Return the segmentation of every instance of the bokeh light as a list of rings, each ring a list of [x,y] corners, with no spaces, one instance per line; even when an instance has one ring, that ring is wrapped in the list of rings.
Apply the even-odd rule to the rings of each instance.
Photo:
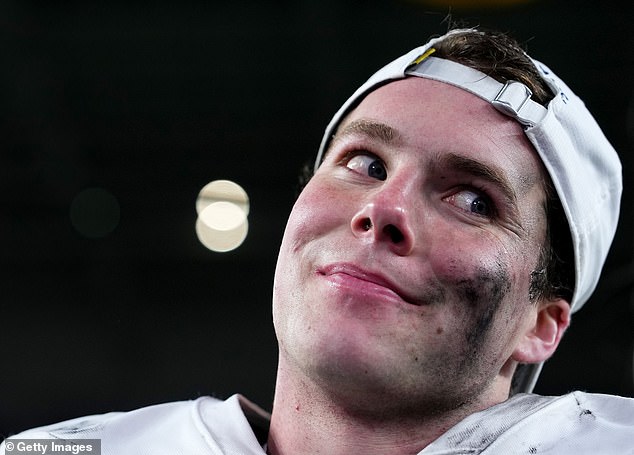
[[[196,208],[198,215],[208,206],[213,203],[221,201],[230,202],[236,205],[248,216],[249,210],[249,199],[247,193],[241,186],[234,182],[229,180],[215,180],[204,186],[199,193],[196,203]]]
[[[227,180],[217,180],[206,185],[199,193],[196,203],[196,208],[198,215],[195,228],[199,241],[210,250],[217,252],[225,252],[233,250],[243,244],[248,232],[248,226],[249,198],[244,189],[234,182]]]
[[[116,197],[107,190],[102,188],[88,188],[77,194],[71,203],[70,208],[70,219],[73,226],[82,236],[89,238],[101,238],[106,236],[112,232],[118,226],[120,219],[120,207]]]

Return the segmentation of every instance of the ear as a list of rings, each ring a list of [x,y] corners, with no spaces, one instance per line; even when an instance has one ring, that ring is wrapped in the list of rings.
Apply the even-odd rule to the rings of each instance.
[[[543,300],[538,304],[534,318],[530,323],[512,355],[512,359],[522,363],[537,363],[542,362],[549,358],[555,351],[565,331],[570,323],[570,306],[568,302],[562,299],[555,299],[553,300]]]

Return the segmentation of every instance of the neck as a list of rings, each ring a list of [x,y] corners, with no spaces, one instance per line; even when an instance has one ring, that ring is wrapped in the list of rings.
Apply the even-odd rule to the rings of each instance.
[[[279,368],[268,443],[270,455],[287,455],[299,453],[322,453],[332,455],[359,453],[370,455],[389,453],[395,455],[418,453],[466,416],[497,403],[493,402],[464,405],[440,413],[436,411],[427,412],[425,406],[417,407],[416,411],[404,408],[400,412],[396,409],[385,408],[391,400],[382,397],[361,399],[362,405],[336,395],[304,377],[299,377]]]

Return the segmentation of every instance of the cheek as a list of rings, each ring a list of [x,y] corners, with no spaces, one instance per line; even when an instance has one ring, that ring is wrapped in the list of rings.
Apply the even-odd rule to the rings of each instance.
[[[498,302],[508,294],[513,294],[513,298],[527,300],[531,273],[537,264],[539,247],[535,239],[514,240],[513,238],[503,238],[485,231],[464,235],[450,229],[437,229],[449,234],[430,251],[430,264],[436,277],[455,291],[455,293],[467,306],[476,307],[485,295],[494,302]]]
[[[344,209],[341,203],[338,203],[337,194],[327,186],[322,184],[317,176],[312,179],[299,196],[290,214],[279,251],[274,280],[274,311],[276,306],[287,306],[284,302],[296,300],[301,293],[302,283],[311,272],[311,264],[317,247],[314,241],[322,237],[336,228],[344,225]]]
[[[284,235],[282,245],[292,252],[296,252],[313,239],[328,232],[334,228],[345,224],[346,208],[345,200],[341,198],[341,191],[337,191],[322,182],[316,175],[300,194],[290,214]]]
[[[454,301],[456,305],[450,305],[451,311],[450,319],[464,328],[464,340],[473,350],[477,350],[488,338],[492,330],[495,320],[501,312],[501,308],[504,302],[514,302],[512,295],[517,286],[515,274],[512,270],[508,261],[497,249],[491,247],[496,244],[490,242],[486,244],[489,248],[480,248],[480,254],[473,255],[473,250],[464,253],[457,245],[461,243],[454,239],[453,248],[435,252],[431,258],[431,262],[434,274],[441,283],[447,294],[447,301]]]

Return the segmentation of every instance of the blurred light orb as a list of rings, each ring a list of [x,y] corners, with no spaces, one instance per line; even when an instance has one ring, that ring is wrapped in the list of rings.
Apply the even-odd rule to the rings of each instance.
[[[217,180],[209,183],[202,188],[198,195],[196,203],[196,208],[198,215],[208,206],[213,203],[221,201],[230,202],[236,205],[242,209],[246,216],[248,216],[249,210],[249,199],[247,193],[241,186],[234,182],[229,180]]]
[[[120,207],[116,197],[107,190],[102,188],[87,188],[76,195],[70,205],[70,218],[72,226],[83,236],[89,238],[102,238],[108,235],[118,226],[120,219]]]
[[[196,203],[196,208],[198,215],[196,223],[196,231],[199,241],[207,248],[216,252],[225,252],[233,250],[242,244],[248,234],[248,226],[249,198],[244,189],[234,182],[226,180],[217,180],[206,185],[199,193]]]

